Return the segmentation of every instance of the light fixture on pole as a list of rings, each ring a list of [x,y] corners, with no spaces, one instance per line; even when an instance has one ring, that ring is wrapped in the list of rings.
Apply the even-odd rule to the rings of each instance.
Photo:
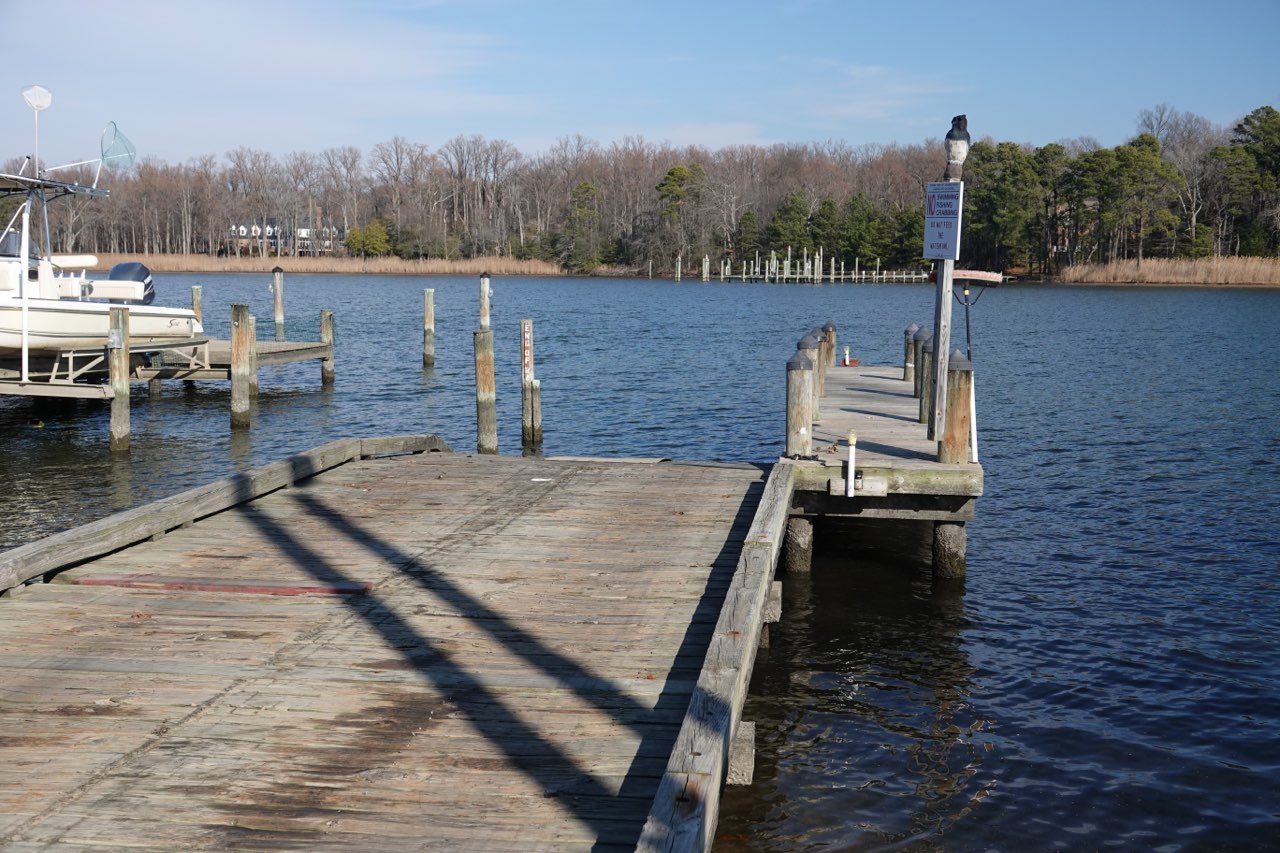
[[[35,174],[38,178],[40,174],[38,118],[39,113],[51,105],[51,92],[45,87],[38,85],[32,85],[23,90],[22,94],[25,102],[35,112]]]

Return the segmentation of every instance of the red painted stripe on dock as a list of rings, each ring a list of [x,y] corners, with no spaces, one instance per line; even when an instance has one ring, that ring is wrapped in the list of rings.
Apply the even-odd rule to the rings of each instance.
[[[372,589],[372,584],[367,582],[341,581],[326,583],[274,583],[269,581],[177,578],[141,575],[112,576],[104,575],[80,577],[72,582],[79,585],[106,586],[126,588],[168,590],[183,590],[274,595],[364,595]]]

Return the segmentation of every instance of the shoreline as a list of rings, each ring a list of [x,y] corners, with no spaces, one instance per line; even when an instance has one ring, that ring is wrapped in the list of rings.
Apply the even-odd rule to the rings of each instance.
[[[587,274],[565,271],[552,262],[497,256],[455,260],[426,259],[323,257],[213,257],[206,255],[143,254],[137,255],[102,253],[92,271],[106,273],[116,262],[141,261],[155,273],[270,274],[277,266],[286,273],[361,275],[477,276],[484,273],[501,276],[544,277],[643,277],[639,269],[614,267],[602,268]],[[1128,260],[1105,265],[1073,267],[1070,277],[1021,279],[1028,282],[1075,285],[1232,287],[1249,288],[1280,288],[1280,258],[1211,258],[1198,260],[1149,259],[1140,264]]]

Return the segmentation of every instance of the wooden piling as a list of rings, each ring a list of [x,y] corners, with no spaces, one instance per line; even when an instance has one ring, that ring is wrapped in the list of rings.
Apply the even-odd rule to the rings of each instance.
[[[922,424],[928,424],[932,413],[932,387],[930,379],[933,362],[934,343],[931,337],[922,343],[919,364],[921,379],[919,394],[919,413],[918,422]]]
[[[487,327],[474,331],[474,352],[476,384],[477,440],[477,452],[484,454],[498,454],[498,448],[493,345],[493,331]]]
[[[820,413],[819,404],[821,393],[819,385],[819,341],[812,334],[808,334],[798,342],[797,347],[809,362],[810,378],[809,384],[810,396],[809,415],[811,424],[820,422]]]
[[[973,364],[958,351],[953,352],[949,360],[947,376],[947,404],[944,414],[944,423],[938,438],[938,461],[942,463],[970,463],[971,408],[970,403],[973,378]]]
[[[526,446],[541,444],[542,438],[541,407],[540,402],[540,387],[535,377],[533,346],[533,324],[531,319],[525,319],[520,322],[521,334],[521,376],[522,398],[522,443]]]
[[[423,367],[435,367],[435,311],[434,303],[435,289],[429,288],[424,290],[423,342],[422,361]]]
[[[202,286],[198,285],[193,285],[191,289],[192,299],[191,297],[192,311],[194,312],[196,320],[203,325],[202,292]]]
[[[321,343],[328,347],[328,355],[321,360],[321,372],[322,386],[330,386],[334,384],[335,376],[335,361],[333,353],[334,339],[334,314],[332,310],[325,309],[320,312],[320,333]]]
[[[923,384],[923,359],[922,352],[924,342],[932,336],[929,329],[921,327],[915,331],[912,339],[914,372],[913,379],[913,396],[919,398]]]
[[[252,371],[252,330],[248,305],[234,303],[232,307],[231,322],[231,364],[230,368],[231,390],[231,428],[247,428],[250,424],[250,375]]]
[[[129,313],[127,308],[113,306],[109,311],[108,359],[109,375],[112,391],[109,449],[111,453],[121,453],[129,451],[130,437],[130,390]]]
[[[284,306],[284,270],[277,265],[272,271],[273,280],[272,285],[274,300],[274,322],[279,332],[285,321]]]
[[[914,357],[915,352],[913,340],[915,333],[920,330],[918,324],[912,323],[904,332],[904,358],[903,381],[914,381],[915,364]]]
[[[250,366],[248,375],[249,381],[249,394],[251,398],[256,398],[259,393],[259,382],[257,358],[257,341],[256,316],[250,315],[248,319],[249,327],[249,333],[248,338],[250,350],[249,355],[249,362]]]
[[[480,284],[480,329],[485,330],[490,330],[490,304],[491,296],[490,277],[488,272],[481,273]]]
[[[967,530],[964,522],[947,522],[939,521],[934,524],[932,552],[932,575],[934,579],[956,579],[965,577],[967,570]]]
[[[837,340],[837,330],[833,322],[828,321],[822,328],[826,340],[828,361],[827,366],[835,366],[838,341]]]
[[[787,411],[786,456],[793,458],[806,458],[812,455],[812,361],[803,349],[799,348],[786,365],[787,375]]]

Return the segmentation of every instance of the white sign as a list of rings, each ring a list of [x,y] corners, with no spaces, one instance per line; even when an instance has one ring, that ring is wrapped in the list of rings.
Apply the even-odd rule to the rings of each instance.
[[[963,182],[931,182],[927,184],[923,257],[927,259],[943,259],[958,260],[963,199]]]

